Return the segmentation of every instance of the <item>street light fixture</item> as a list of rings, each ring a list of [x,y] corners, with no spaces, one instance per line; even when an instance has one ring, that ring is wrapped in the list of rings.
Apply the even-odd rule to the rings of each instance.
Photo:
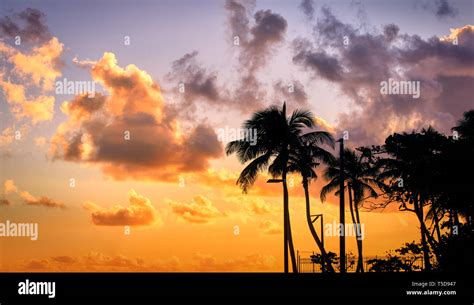
[[[269,179],[268,178],[267,183],[279,183],[284,182],[284,179]]]
[[[316,214],[310,216],[315,218],[312,219],[312,223],[316,222],[320,217],[321,219],[321,239],[322,249],[324,249],[324,232],[323,225],[324,223],[323,218],[323,214]],[[326,259],[324,253],[326,251],[322,251],[321,256],[322,260],[322,264],[321,264],[323,274],[325,271],[325,264]]]
[[[285,215],[285,213],[283,213],[284,221],[284,266],[284,272],[287,273],[288,273],[288,241],[287,234],[288,236],[287,225],[287,221]],[[269,179],[268,178],[267,183],[281,183],[285,181],[284,179]]]

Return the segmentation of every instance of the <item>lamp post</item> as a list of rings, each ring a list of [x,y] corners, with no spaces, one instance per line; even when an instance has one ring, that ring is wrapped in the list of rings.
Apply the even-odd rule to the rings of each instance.
[[[287,233],[288,235],[287,228],[287,223],[285,215],[285,211],[283,214],[284,220],[284,230],[283,234],[284,238],[284,272],[287,273],[288,273],[289,268],[288,267],[288,252]],[[282,179],[270,179],[266,181],[268,182],[266,183],[281,183],[285,181]]]
[[[321,239],[322,249],[324,249],[324,239],[323,218],[323,214],[316,214],[310,216],[315,218],[313,220],[312,218],[312,223],[316,222],[319,218],[320,216],[321,220]],[[322,251],[321,256],[322,260],[322,264],[321,264],[323,274],[325,271],[325,259],[326,261],[325,254],[324,256],[325,251]]]
[[[345,245],[345,237],[344,235],[345,231],[344,226],[345,228],[345,222],[344,189],[344,139],[342,138],[336,141],[340,143],[339,154],[340,152],[340,163],[339,168],[340,171],[339,176],[340,188],[339,192],[340,202],[340,226],[342,226],[340,234],[340,272],[345,274],[346,270],[346,265],[345,260],[346,256]]]

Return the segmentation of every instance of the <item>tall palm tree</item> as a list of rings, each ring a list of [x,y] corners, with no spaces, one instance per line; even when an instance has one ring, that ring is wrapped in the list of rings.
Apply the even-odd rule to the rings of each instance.
[[[268,170],[273,178],[281,177],[283,189],[284,217],[284,262],[285,272],[288,272],[288,247],[289,249],[293,272],[297,272],[296,260],[291,231],[289,212],[289,199],[287,182],[288,162],[291,150],[296,147],[303,128],[312,128],[314,125],[312,112],[304,110],[295,110],[290,117],[286,117],[286,105],[285,102],[280,110],[276,105],[255,113],[252,117],[243,124],[243,128],[247,130],[256,130],[257,134],[257,138],[256,143],[247,139],[236,140],[228,143],[226,147],[226,154],[229,155],[235,153],[242,164],[249,162],[242,171],[237,181],[237,183],[242,189],[245,194],[255,182],[259,173]]]
[[[358,251],[358,260],[356,272],[364,272],[363,263],[363,252],[361,232],[361,224],[359,212],[359,208],[368,197],[377,197],[378,195],[374,187],[379,184],[375,176],[374,170],[370,165],[365,155],[361,153],[357,153],[349,149],[345,149],[344,154],[344,191],[347,191],[351,216],[356,232],[356,239]],[[329,181],[328,184],[323,187],[321,191],[321,199],[324,203],[328,194],[337,189],[338,189],[340,176],[339,169],[339,158],[326,169],[324,176]],[[339,190],[334,193],[339,196]]]
[[[316,167],[322,162],[328,163],[332,162],[334,158],[331,153],[317,145],[328,145],[334,148],[334,140],[330,133],[322,131],[314,131],[303,135],[300,137],[299,146],[294,149],[290,154],[288,170],[291,172],[298,172],[302,177],[302,184],[305,192],[306,212],[306,218],[308,226],[317,246],[319,247],[322,257],[326,259],[327,255],[321,240],[317,234],[312,222],[311,215],[309,188],[310,181],[318,179],[315,171]],[[326,267],[331,272],[335,272],[330,260],[326,260],[324,259],[322,263],[323,269]]]

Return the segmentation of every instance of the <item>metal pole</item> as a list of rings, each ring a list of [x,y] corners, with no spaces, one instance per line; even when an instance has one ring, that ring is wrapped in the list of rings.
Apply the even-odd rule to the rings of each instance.
[[[340,224],[342,231],[340,235],[340,272],[345,274],[346,270],[346,262],[345,239],[345,222],[344,189],[344,138],[339,139],[340,145],[340,175],[339,179],[340,185],[340,195],[339,193],[340,201]]]
[[[321,214],[321,238],[322,248],[325,249],[324,246],[324,238],[323,221],[323,214]],[[324,252],[325,252],[324,250],[322,254],[321,252],[322,258],[322,271],[324,274],[325,270],[325,257]]]

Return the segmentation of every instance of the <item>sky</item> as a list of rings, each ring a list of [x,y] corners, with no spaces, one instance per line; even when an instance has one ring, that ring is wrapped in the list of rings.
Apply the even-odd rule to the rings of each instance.
[[[409,131],[431,126],[447,134],[464,112],[474,107],[474,6],[472,1],[280,1],[189,1],[4,1],[0,5],[0,183],[0,222],[38,223],[38,240],[22,237],[0,237],[0,271],[282,271],[282,197],[279,185],[266,184],[267,175],[262,175],[246,195],[234,184],[243,167],[234,155],[226,156],[223,149],[232,135],[253,112],[286,102],[290,111],[299,108],[312,110],[319,129],[332,132],[336,136],[349,132],[348,147],[380,144],[393,132]],[[396,205],[383,211],[362,211],[361,216],[365,228],[364,255],[379,255],[419,238],[416,216],[398,211]],[[317,250],[306,224],[301,180],[295,174],[290,185],[291,221],[295,247],[300,252]],[[338,198],[332,195],[323,204],[318,195],[325,182],[321,177],[311,184],[312,213],[323,213],[326,225],[338,220]],[[380,83],[388,80],[420,82],[420,97],[380,94]],[[94,94],[58,91],[58,83],[68,82],[94,84]],[[338,253],[338,236],[325,236],[326,249]],[[356,252],[355,238],[347,238],[349,250]]]

